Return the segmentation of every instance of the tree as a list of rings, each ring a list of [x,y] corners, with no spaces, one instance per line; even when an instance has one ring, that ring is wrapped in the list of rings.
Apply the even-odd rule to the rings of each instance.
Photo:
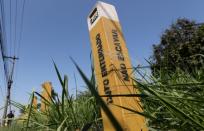
[[[158,75],[161,71],[161,70],[168,74],[174,72],[178,69],[180,69],[191,74],[192,74],[198,70],[200,70],[204,69],[204,25],[197,25],[195,21],[191,21],[187,19],[183,18],[185,19],[179,19],[174,23],[170,26],[170,28],[165,30],[161,37],[160,43],[156,45],[153,45],[153,54],[150,58],[152,64],[151,65],[152,72],[154,76],[158,76]]]

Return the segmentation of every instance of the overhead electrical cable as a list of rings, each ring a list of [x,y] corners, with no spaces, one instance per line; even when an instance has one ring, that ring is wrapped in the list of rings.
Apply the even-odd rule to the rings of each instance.
[[[6,35],[5,22],[5,15],[4,4],[4,0],[1,0],[1,13],[2,19],[1,17],[2,21],[2,25],[3,35],[3,40],[5,44],[6,47],[7,40],[6,37],[7,39]]]
[[[8,108],[10,111],[11,109],[11,102],[10,104],[11,96],[11,92],[13,81],[14,72],[15,62],[18,59],[16,55],[17,55],[17,52],[16,50],[17,48],[19,53],[19,43],[21,43],[22,35],[23,21],[25,4],[25,0],[23,0],[22,12],[20,13],[22,14],[20,24],[20,37],[17,42],[17,35],[18,15],[18,0],[17,0],[13,3],[12,4],[12,0],[8,1],[9,6],[4,5],[4,0],[0,0],[0,47],[1,55],[3,60],[4,76],[5,74],[6,87],[8,88],[4,89],[7,91],[6,95],[3,118],[4,120],[6,117]],[[9,38],[9,43],[7,43],[7,37],[5,17],[6,17],[4,7],[5,7],[9,8],[10,12],[9,13],[10,17],[6,20],[10,22],[8,27],[10,30],[8,40]],[[15,15],[12,15],[14,10],[15,10]],[[1,93],[3,94],[2,89],[0,86]],[[12,9],[13,5],[15,7],[13,11]],[[3,119],[2,123],[4,124],[5,122]],[[7,46],[10,49],[8,50],[7,51]]]
[[[6,57],[7,57],[6,54],[7,56],[7,51],[6,44],[7,46],[6,35],[5,20],[4,2],[4,0],[0,0],[1,15],[0,28],[0,40],[1,52],[3,61],[4,69],[6,80],[7,87],[6,92],[7,90],[7,95],[5,101],[5,106],[4,110],[3,119],[5,119],[6,118],[8,105],[10,93],[9,90],[10,90],[9,86],[10,88],[9,84],[10,86],[9,82],[10,84],[9,75],[9,66],[8,61]],[[6,121],[1,122],[3,123]]]
[[[7,110],[11,110],[11,95],[13,83],[14,71],[15,63],[19,56],[20,52],[20,47],[22,39],[23,31],[24,18],[25,8],[25,4],[26,0],[18,1],[20,0],[15,0],[15,2],[6,0],[0,0],[0,50],[0,54],[2,57],[3,68],[5,81],[5,98],[5,106],[3,114],[2,125],[6,124],[5,123],[5,119],[7,115]],[[3,93],[1,86],[0,85],[0,91],[2,95]],[[5,13],[5,6],[6,8],[8,12]],[[6,18],[6,13],[9,17]],[[5,1],[7,5],[4,4]],[[9,36],[7,39],[7,35]],[[17,3],[20,2],[20,4]],[[22,6],[19,5],[22,4]],[[6,41],[9,40],[9,42]],[[19,17],[17,16],[20,15]],[[5,32],[8,31],[10,32]]]
[[[18,47],[17,52],[19,52],[17,54],[18,58],[20,54],[19,53],[20,53],[20,49],[22,37],[23,30],[24,18],[25,6],[25,2],[27,1],[23,0],[23,2],[21,14],[20,26],[20,30],[18,43]]]
[[[5,73],[7,72],[5,61],[3,55],[4,57],[4,49],[3,38],[2,34],[3,36],[2,27],[2,21],[0,21],[0,47],[1,57],[3,61],[3,70],[2,71],[4,72],[5,84],[6,82],[5,86],[6,85],[8,80],[6,79],[8,78],[7,75],[9,73]],[[8,89],[4,86],[5,87],[5,91]]]
[[[0,38],[1,37],[0,45],[1,43],[0,47],[1,45],[0,49],[1,47],[1,52],[4,65],[4,69],[6,80],[8,83],[9,72],[9,68],[8,63],[5,58],[6,54],[7,54],[6,41],[6,37],[5,22],[5,18],[4,5],[4,1],[2,0],[0,0],[1,15],[0,34],[1,32],[0,36],[1,34]]]
[[[14,54],[13,54],[15,57],[16,53],[16,44],[17,30],[17,20],[18,16],[17,18],[18,12],[17,8],[18,10],[18,2],[17,1],[19,0],[16,0],[15,5],[15,18],[14,22],[15,20],[14,27],[14,44],[13,42],[14,46]]]
[[[1,97],[2,95],[3,99],[5,97],[4,94],[2,87],[0,86]]]
[[[10,0],[10,4],[9,2],[10,8],[9,7],[10,11],[9,13],[10,15],[9,19],[10,21],[10,45],[12,45],[12,0]],[[10,48],[9,52],[10,50],[9,55],[11,56],[12,49],[11,51],[12,46],[10,46]]]

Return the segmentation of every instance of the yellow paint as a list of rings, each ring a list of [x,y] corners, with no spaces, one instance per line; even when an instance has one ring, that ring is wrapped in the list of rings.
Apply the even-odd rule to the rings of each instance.
[[[41,95],[48,101],[50,102],[51,100],[49,96],[51,96],[52,88],[51,82],[46,82],[42,84],[42,86],[43,90]],[[47,107],[44,100],[42,98],[41,100],[41,111],[45,111]]]
[[[94,61],[95,73],[97,81],[98,89],[100,95],[105,95],[128,94],[132,94],[139,93],[137,89],[134,89],[131,85],[134,83],[131,79],[131,74],[132,68],[130,60],[122,31],[115,8],[111,5],[102,2],[98,2],[93,10],[96,13],[91,13],[88,18],[88,22],[91,42]],[[122,106],[141,112],[143,112],[139,98],[127,97],[103,97],[103,99],[107,104],[116,118],[120,123],[125,131],[146,131],[147,129],[145,122],[145,118],[140,115],[134,114],[128,111],[118,107],[114,106],[113,104]],[[104,131],[114,131],[114,128],[106,115],[102,110],[102,115],[103,121]]]
[[[35,108],[33,109],[37,109],[37,98],[38,97],[34,96],[32,106]]]

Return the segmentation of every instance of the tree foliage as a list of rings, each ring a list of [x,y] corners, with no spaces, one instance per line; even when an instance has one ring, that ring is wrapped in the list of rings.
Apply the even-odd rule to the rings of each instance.
[[[153,45],[153,54],[151,57],[151,64],[152,62],[151,68],[154,75],[155,76],[163,70],[165,70],[164,72],[166,73],[170,73],[175,72],[178,68],[191,74],[198,70],[203,70],[204,64],[204,25],[199,25],[194,21],[189,20],[184,18],[185,19],[179,19],[174,23],[170,26],[170,28],[165,30],[161,37],[160,43],[156,45]]]

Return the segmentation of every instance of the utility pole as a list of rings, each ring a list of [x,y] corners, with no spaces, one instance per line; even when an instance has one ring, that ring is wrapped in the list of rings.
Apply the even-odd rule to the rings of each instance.
[[[15,61],[19,59],[20,58],[14,57],[16,56],[13,57],[3,56],[4,58],[12,60],[12,68],[11,72],[8,77],[7,86],[7,93],[5,103],[3,117],[2,122],[2,126],[6,125],[5,124],[5,120],[7,115],[8,105],[10,108],[9,109],[11,112],[11,106],[10,99],[11,89],[13,82],[13,75],[14,71]]]

